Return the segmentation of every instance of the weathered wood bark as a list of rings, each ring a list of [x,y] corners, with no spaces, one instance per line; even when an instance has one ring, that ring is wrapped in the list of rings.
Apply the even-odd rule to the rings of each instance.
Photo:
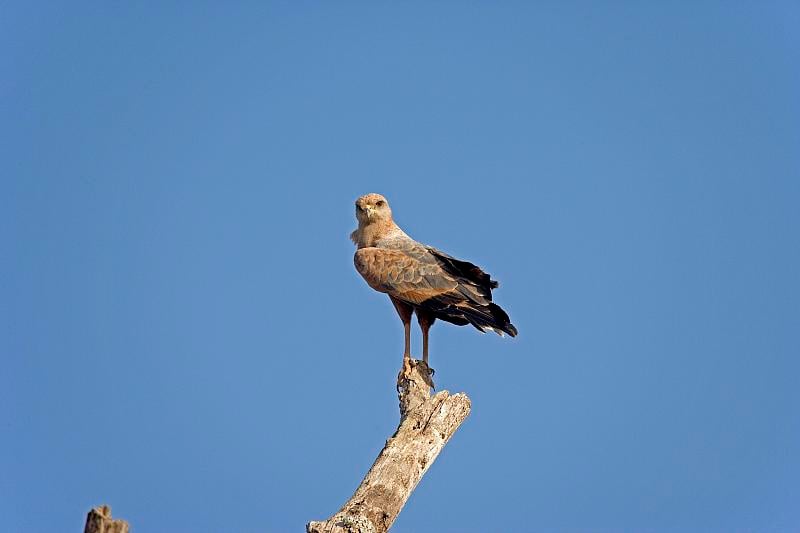
[[[93,509],[88,513],[84,533],[129,533],[129,527],[126,521],[120,520],[114,520],[111,516],[111,507],[104,505]]]
[[[334,516],[324,521],[312,521],[306,525],[307,533],[384,533],[389,529],[420,480],[446,444],[470,412],[470,400],[464,393],[450,395],[448,391],[442,391],[431,397],[430,393],[432,386],[429,370],[423,361],[413,361],[402,369],[398,378],[398,389],[401,419],[398,429],[388,441],[352,497]]]

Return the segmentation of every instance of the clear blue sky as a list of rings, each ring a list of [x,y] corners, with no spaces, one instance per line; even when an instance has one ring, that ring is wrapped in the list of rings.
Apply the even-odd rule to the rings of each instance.
[[[291,532],[333,513],[348,498],[398,421],[394,382],[402,354],[402,328],[387,298],[370,290],[352,267],[353,199],[371,190],[388,196],[400,224],[415,238],[483,266],[502,282],[495,300],[508,310],[521,335],[512,340],[439,323],[432,330],[432,362],[439,387],[470,394],[474,412],[427,474],[396,523],[396,533],[517,531],[566,532],[796,532],[800,528],[800,12],[796,2],[704,2],[513,3],[199,3],[3,3],[0,12],[0,519],[6,532],[80,531],[86,510],[107,502],[139,532]]]

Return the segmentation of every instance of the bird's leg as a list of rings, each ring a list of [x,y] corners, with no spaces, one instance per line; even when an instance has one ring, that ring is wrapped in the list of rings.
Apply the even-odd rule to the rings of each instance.
[[[428,362],[429,352],[429,330],[435,321],[435,317],[424,311],[418,308],[417,313],[418,321],[422,332],[423,348],[423,361],[432,376],[434,374],[434,370],[430,367]]]
[[[411,343],[411,320],[413,313],[413,307],[406,303],[389,296],[404,325],[404,348],[402,368],[398,377],[398,388],[402,379],[407,379],[411,374],[412,367],[411,362],[411,351],[410,347]]]
[[[412,369],[412,362],[410,350],[411,322],[409,317],[409,320],[404,320],[404,334],[405,342],[402,365],[397,380],[397,388],[398,392],[404,387],[403,383],[411,377]]]
[[[404,361],[411,359],[411,351],[410,347],[411,343],[411,322],[411,320],[404,321],[404,350],[403,357]]]
[[[429,326],[422,329],[423,343],[423,360],[427,366],[428,363],[428,357],[429,335]]]

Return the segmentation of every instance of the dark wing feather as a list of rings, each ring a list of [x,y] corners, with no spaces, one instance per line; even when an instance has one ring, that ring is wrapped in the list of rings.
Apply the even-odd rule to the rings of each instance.
[[[430,302],[425,302],[426,307],[436,307],[434,312],[437,317],[453,322],[453,318],[461,320],[466,320],[478,329],[483,331],[490,328],[498,332],[504,332],[512,336],[517,336],[517,331],[511,322],[506,312],[499,306],[492,302],[492,290],[499,286],[498,282],[491,279],[490,275],[473,263],[457,259],[433,247],[427,247],[429,251],[447,273],[455,277],[459,284],[457,291],[461,299],[446,298],[441,296]]]
[[[491,301],[491,290],[497,288],[500,284],[496,281],[491,279],[490,275],[474,264],[469,262],[457,259],[433,247],[428,247],[428,251],[432,254],[447,272],[468,281],[481,289],[487,299]]]

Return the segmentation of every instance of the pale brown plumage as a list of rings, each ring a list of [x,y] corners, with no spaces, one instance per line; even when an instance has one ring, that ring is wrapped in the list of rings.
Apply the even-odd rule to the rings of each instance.
[[[404,361],[410,358],[410,319],[415,311],[423,333],[423,362],[428,363],[428,330],[437,318],[459,325],[471,324],[481,331],[490,330],[515,336],[517,332],[504,310],[492,302],[492,290],[499,285],[474,264],[456,259],[432,247],[416,242],[403,232],[393,221],[391,209],[383,196],[372,193],[360,197],[356,202],[356,216],[360,225],[350,236],[358,248],[354,257],[356,269],[374,290],[388,294],[403,322],[405,330]]]

